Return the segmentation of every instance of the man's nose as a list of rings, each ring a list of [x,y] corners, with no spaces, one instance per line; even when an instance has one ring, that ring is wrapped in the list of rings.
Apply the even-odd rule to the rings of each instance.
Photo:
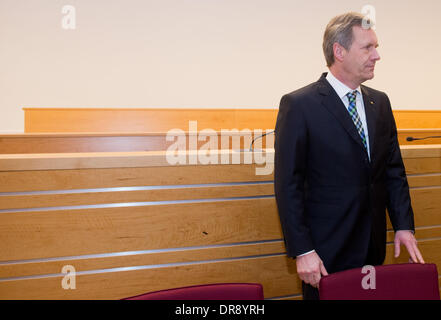
[[[376,61],[381,59],[381,58],[376,48],[374,48],[372,59]]]

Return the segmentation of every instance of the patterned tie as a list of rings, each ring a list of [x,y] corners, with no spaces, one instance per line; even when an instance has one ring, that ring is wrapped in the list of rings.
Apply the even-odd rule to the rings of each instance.
[[[355,89],[354,91],[347,93],[347,95],[349,102],[348,110],[356,127],[364,145],[367,150],[367,145],[366,138],[362,124],[358,113],[356,107],[356,98],[357,92]]]

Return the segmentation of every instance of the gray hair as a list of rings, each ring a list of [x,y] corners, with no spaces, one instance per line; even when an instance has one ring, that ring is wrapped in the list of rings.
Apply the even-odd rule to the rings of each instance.
[[[370,20],[366,25],[365,20],[369,18],[359,13],[353,12],[349,12],[335,17],[330,21],[326,27],[323,39],[323,50],[328,68],[334,63],[335,59],[334,60],[333,44],[338,43],[342,46],[347,50],[349,50],[352,44],[353,40],[353,30],[352,32],[354,26],[362,26],[366,28],[371,28]]]

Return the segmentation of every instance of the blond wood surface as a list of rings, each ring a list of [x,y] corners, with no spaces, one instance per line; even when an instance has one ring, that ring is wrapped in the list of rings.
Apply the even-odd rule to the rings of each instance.
[[[394,117],[398,128],[441,128],[441,110],[393,110]]]
[[[257,198],[188,203],[162,204],[143,206],[33,211],[0,212],[0,298],[19,299],[117,299],[156,290],[189,285],[218,282],[259,282],[263,284],[266,298],[290,296],[298,298],[301,291],[294,261],[283,256],[284,249],[281,229],[274,198]],[[0,171],[0,192],[7,192],[148,186],[164,186],[261,181],[272,181],[272,175],[262,176],[256,175],[256,164],[141,167],[121,167],[131,155],[138,159],[129,165],[144,165],[137,157],[149,157],[143,154],[107,155],[113,159],[111,163],[104,161],[105,155],[93,158],[95,162],[80,162],[78,155],[57,155],[47,162],[71,159],[71,163],[63,169],[35,170],[34,160],[40,158],[49,159],[52,155],[2,155],[0,159],[24,160],[19,166],[24,171]],[[59,194],[0,195],[0,208],[28,208],[61,205],[102,204],[123,202],[202,199],[230,197],[273,195],[273,183],[223,186],[192,186],[180,189],[169,189]],[[406,165],[411,173],[409,180],[417,230],[416,235],[425,260],[441,266],[441,221],[440,146],[408,146],[402,150]],[[68,264],[77,267],[77,290],[63,290],[61,268]],[[407,262],[408,256],[403,247],[399,259],[393,258],[393,231],[389,230],[386,263]],[[90,257],[80,255],[123,253],[128,254]],[[139,254],[129,251],[166,249],[166,251],[145,251]],[[3,278],[30,276],[30,278],[6,279]],[[29,259],[48,259],[43,261],[22,261]],[[136,271],[129,267],[142,267]]]
[[[419,228],[417,232],[422,232],[423,235],[437,230],[436,228],[441,225],[441,216],[440,212],[441,204],[441,187],[439,186],[437,187],[423,188],[411,189],[410,192],[413,210],[414,210],[414,219],[415,227]],[[392,225],[390,221],[388,214],[387,216],[387,228],[392,230]],[[435,228],[431,231],[430,232],[431,228]]]
[[[22,171],[0,171],[0,192],[14,192],[23,191],[73,189],[119,187],[147,186],[170,185],[183,185],[211,183],[223,183],[251,181],[265,181],[272,180],[272,175],[256,175],[256,169],[259,165],[218,165],[189,166],[183,167],[179,166],[171,167],[118,168],[62,170]]]
[[[97,188],[123,187],[169,185],[191,184],[214,183],[230,183],[246,181],[269,181],[273,179],[272,175],[263,176],[255,174],[256,165],[224,165],[219,167],[209,166],[195,166],[188,167],[183,171],[181,167],[137,168],[94,169],[86,170],[63,170],[11,172],[0,172],[0,192],[36,191],[51,190],[63,190]],[[436,186],[441,185],[441,174],[408,176],[409,187]],[[0,196],[3,206],[6,207],[7,201],[20,201],[14,196]],[[35,197],[41,200],[40,196],[26,196],[22,199]],[[68,197],[75,199],[76,195],[62,195]],[[57,195],[46,196],[55,199]]]
[[[116,152],[76,153],[32,154],[6,154],[0,155],[0,171],[71,169],[85,168],[135,167],[150,166],[175,166],[177,163],[172,163],[170,157],[170,152],[164,151],[152,151],[150,152]],[[259,163],[258,155],[269,163],[273,163],[274,149],[266,149],[262,151],[247,152],[239,152],[235,150],[211,150],[207,153],[203,150],[191,150],[180,153],[183,157],[184,162],[182,165],[202,164],[203,159],[202,154],[206,156],[213,156],[209,163],[219,164],[224,163]],[[441,172],[440,160],[441,154],[441,145],[432,145],[402,146],[401,150],[408,174]]]
[[[300,284],[295,273],[295,265],[294,261],[283,256],[275,256],[226,261],[162,268],[148,269],[132,271],[111,272],[98,274],[76,275],[76,290],[64,290],[61,286],[62,276],[37,279],[0,282],[0,300],[5,298],[12,299],[119,299],[151,291],[197,284],[203,284],[225,282],[257,282],[263,285],[265,297],[281,296],[300,292]]]
[[[188,265],[149,269],[76,275],[76,290],[65,290],[61,288],[62,275],[37,279],[29,279],[5,281],[0,281],[0,298],[17,299],[118,299],[156,290],[200,284],[223,282],[258,282],[263,283],[265,298],[278,297],[288,295],[296,295],[301,293],[300,282],[296,274],[295,261],[284,256],[276,256],[272,257],[263,257]],[[435,263],[440,269],[441,263],[441,239],[418,242],[424,257],[431,257],[426,262]],[[388,243],[385,263],[405,263],[409,259],[407,254],[404,250],[398,258],[393,258],[394,246]]]
[[[410,192],[413,210],[414,210],[414,219],[415,225],[418,229],[418,233],[422,232],[423,235],[431,232],[438,231],[437,226],[441,225],[441,216],[440,212],[441,204],[441,186],[436,187],[426,188],[411,189]],[[392,230],[392,225],[387,214],[387,228]],[[432,236],[441,236],[436,234]],[[388,238],[391,242],[393,239]]]
[[[23,108],[25,115],[25,133],[47,132],[166,132],[174,127],[185,131],[189,131],[189,120],[198,121],[197,126],[199,130],[209,128],[216,130],[234,128],[240,129],[247,128],[271,129],[275,127],[278,109],[165,109],[146,108],[142,109],[124,108]],[[413,128],[424,129],[441,129],[441,110],[393,110],[398,129],[409,129]]]
[[[441,157],[441,144],[430,144],[426,145],[407,145],[401,146],[401,151],[402,157],[407,159],[414,158],[437,158]]]
[[[79,137],[74,135],[61,137],[57,135],[53,137],[48,135],[44,136],[25,136],[21,135],[17,137],[9,136],[0,136],[0,153],[5,154],[43,153],[61,153],[84,152],[115,152],[144,151],[167,150],[168,146],[173,142],[166,142],[166,135],[130,136],[87,136],[81,136]]]
[[[118,152],[151,151],[164,151],[168,149],[177,142],[178,137],[185,136],[185,142],[184,147],[189,150],[202,148],[209,143],[213,143],[217,149],[249,149],[251,142],[254,137],[258,137],[263,133],[258,131],[235,131],[231,130],[227,132],[202,132],[194,133],[184,132],[181,134],[171,134],[167,141],[167,133],[71,133],[59,134],[55,133],[51,134],[34,133],[22,134],[6,134],[0,135],[0,154],[54,153],[93,152]],[[266,148],[266,137],[255,141],[256,148]],[[273,144],[268,146],[273,149]]]
[[[76,272],[93,270],[117,268],[129,266],[140,266],[179,263],[245,257],[271,254],[284,253],[285,251],[283,240],[279,240],[274,242],[247,244],[231,245],[227,245],[220,247],[208,247],[200,249],[191,249],[160,252],[151,252],[138,254],[127,252],[127,254],[114,256],[105,257],[71,258],[67,257],[56,261],[25,262],[4,264],[0,265],[0,278],[29,276],[34,275],[56,274],[61,272],[63,266],[68,265],[74,266]]]
[[[441,174],[435,173],[436,174],[418,175],[420,174],[414,175],[409,175],[407,176],[408,182],[410,187],[439,186],[441,185]]]
[[[264,184],[236,185],[220,186],[206,186],[164,189],[121,191],[108,191],[94,192],[93,189],[89,191],[85,190],[77,193],[39,194],[3,195],[0,194],[0,209],[30,208],[41,207],[69,206],[114,203],[177,200],[218,198],[227,197],[237,197],[267,195],[274,195],[274,187],[273,183],[266,183]],[[430,206],[434,206],[441,205],[440,201],[441,195],[438,189],[424,189],[422,190],[411,190],[414,207],[420,210],[430,209]],[[410,187],[433,186],[441,186],[441,175],[429,176],[408,177]],[[416,198],[417,193],[421,193],[421,198]]]
[[[239,185],[219,186],[208,186],[162,189],[126,191],[112,191],[93,192],[49,194],[0,195],[0,209],[27,208],[64,206],[90,205],[99,204],[118,203],[175,200],[201,199],[220,198],[274,195],[274,185],[272,184]]]
[[[162,190],[115,192],[115,194],[108,192],[77,194],[42,195],[0,196],[0,208],[5,209],[41,207],[77,205],[108,203],[151,201],[181,200],[196,199],[213,199],[215,198],[274,195],[273,184],[265,184],[263,185],[249,185],[217,187],[206,187]],[[415,222],[416,226],[424,226],[441,224],[441,217],[438,213],[441,206],[441,187],[434,187],[432,188],[425,188],[411,189],[412,205],[415,212]]]
[[[441,172],[441,158],[437,157],[438,158],[407,158],[403,159],[407,174],[418,174],[437,173]]]
[[[12,275],[16,276],[54,273],[63,266],[67,264],[74,265],[77,271],[114,268],[124,266],[136,266],[148,264],[171,263],[181,261],[190,261],[212,259],[216,259],[222,257],[234,257],[258,254],[264,254],[276,252],[283,252],[283,246],[281,242],[276,243],[251,245],[211,249],[195,250],[190,250],[186,252],[174,252],[147,254],[138,256],[134,255],[126,257],[98,258],[94,259],[80,260],[76,259],[42,263],[27,263],[21,264],[15,267],[7,266],[0,267],[0,273],[3,277]],[[417,227],[416,235],[419,240],[421,239],[423,254],[429,258],[428,262],[434,262],[439,263],[438,258],[433,250],[438,251],[437,247],[433,249],[433,245],[432,240],[423,240],[427,238],[441,237],[441,227],[437,227],[425,228]],[[398,259],[388,258],[394,263],[398,263],[407,262],[406,254],[403,250],[403,256]],[[393,234],[390,230],[388,233],[388,241],[393,241]],[[413,193],[413,197],[418,196]],[[430,189],[421,191],[427,191],[432,189]],[[391,252],[389,247],[388,252]]]
[[[44,132],[159,132],[165,132],[176,128],[185,131],[193,131],[189,121],[197,121],[197,130],[212,129],[216,131],[233,128],[242,129],[269,129],[274,128],[277,115],[277,109],[158,109],[104,108],[24,108],[25,116],[25,132],[29,133]]]
[[[115,132],[113,133],[52,133],[4,134],[0,135],[0,154],[50,153],[95,152],[122,152],[145,151],[155,151],[166,150],[175,143],[176,139],[168,141],[166,139],[168,133],[135,133]],[[230,136],[229,143],[221,143],[222,139],[221,132],[207,133],[199,132],[200,138],[196,143],[190,142],[188,132],[182,133],[186,136],[185,149],[199,149],[203,146],[210,140],[216,140],[217,149],[245,149],[249,148],[252,138],[260,135],[251,131],[248,135],[243,132],[235,132],[231,131],[224,135],[224,140],[226,136]],[[435,143],[441,141],[441,139],[435,139],[417,140],[409,142],[405,139],[410,136],[416,138],[432,136],[441,136],[441,129],[398,129],[398,138],[400,145],[423,145]],[[261,141],[257,140],[255,144],[260,143],[262,148],[273,148],[273,145],[266,145],[266,140],[264,137]],[[233,137],[239,141],[237,146],[233,145]],[[195,140],[199,137],[196,135],[191,135]]]
[[[415,231],[415,236],[417,240],[426,239],[437,238],[441,238],[441,226],[437,225],[439,226],[416,226]],[[395,240],[394,239],[395,234],[391,227],[390,223],[389,222],[386,241],[391,243]]]
[[[411,195],[412,203],[415,212],[415,225],[420,226],[441,225],[441,187],[435,187],[433,188],[428,188],[414,189],[410,191]]]
[[[59,273],[63,266],[67,265],[71,265],[75,267],[76,272],[93,270],[117,268],[129,266],[139,266],[164,264],[199,261],[232,258],[279,253],[285,253],[285,248],[282,239],[272,242],[248,244],[228,245],[220,247],[208,247],[200,249],[189,249],[177,251],[135,253],[128,252],[123,255],[100,257],[89,257],[85,258],[77,257],[72,257],[60,258],[55,261],[50,260],[37,262],[31,261],[25,261],[0,265],[0,278],[30,276],[35,275],[54,274]],[[415,235],[419,241],[431,241],[424,239],[441,238],[441,226],[435,227],[417,227]],[[393,242],[394,238],[394,231],[387,231],[387,242]]]
[[[435,239],[430,239],[418,240],[418,247],[423,257],[425,262],[430,263],[436,263],[438,270],[441,270],[441,241],[440,237]],[[384,264],[407,263],[410,257],[407,251],[404,247],[401,247],[400,252],[400,256],[397,258],[394,257],[394,243],[388,243],[386,249],[386,256]]]
[[[78,255],[135,250],[155,249],[217,244],[225,244],[239,242],[278,239],[282,235],[274,198],[239,200],[132,207],[26,212],[2,213],[0,217],[0,255],[3,260],[14,260]]]
[[[428,137],[433,136],[441,136],[441,122],[440,120],[439,128],[435,128],[431,129],[427,128],[426,129],[422,128],[416,129],[398,129],[398,140],[400,145],[423,145],[437,143],[441,143],[441,138],[430,138],[423,140],[407,141],[407,137],[420,138]]]
[[[35,154],[0,154],[0,171],[39,170],[72,169],[108,168],[127,167],[151,167],[185,165],[207,165],[230,164],[243,164],[262,163],[262,167],[273,162],[274,156],[274,149],[245,150],[215,149],[203,149],[201,150],[177,150],[141,152],[105,152],[83,153],[57,153]]]
[[[218,282],[259,282],[263,284],[266,298],[277,297],[288,295],[299,295],[301,291],[293,260],[283,257],[275,257],[246,259],[193,265],[177,266],[131,271],[110,272],[86,275],[77,275],[76,280],[77,289],[73,290],[62,290],[61,285],[62,275],[55,277],[44,277],[40,279],[29,279],[5,281],[0,281],[0,298],[17,299],[117,299],[146,292],[189,285]],[[427,262],[436,263],[440,269],[441,263],[441,240],[437,239],[419,240],[419,247]],[[393,245],[388,243],[385,263],[406,263],[408,259],[408,253],[403,249],[399,258],[393,258]],[[270,278],[277,275],[278,279]]]

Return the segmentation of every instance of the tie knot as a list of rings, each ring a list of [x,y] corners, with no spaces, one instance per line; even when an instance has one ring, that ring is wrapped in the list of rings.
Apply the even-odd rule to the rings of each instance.
[[[346,95],[349,97],[356,97],[357,95],[357,90],[353,90],[355,91],[349,91]]]
[[[349,100],[355,100],[357,94],[357,90],[353,90],[355,91],[351,91],[347,93],[347,98],[348,96]]]

